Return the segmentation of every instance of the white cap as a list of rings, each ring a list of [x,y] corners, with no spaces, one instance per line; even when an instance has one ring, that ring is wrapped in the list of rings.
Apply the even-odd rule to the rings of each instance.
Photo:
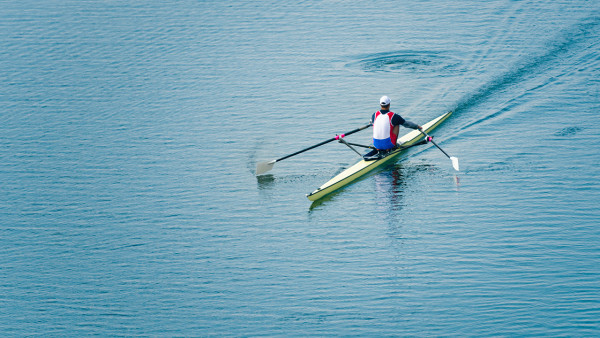
[[[380,105],[382,106],[386,106],[390,104],[391,102],[390,98],[387,96],[382,96],[380,99]]]

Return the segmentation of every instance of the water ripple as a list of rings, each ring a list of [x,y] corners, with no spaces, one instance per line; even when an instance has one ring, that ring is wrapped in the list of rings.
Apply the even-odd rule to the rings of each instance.
[[[346,68],[368,73],[377,72],[404,73],[416,73],[437,75],[460,71],[462,66],[460,60],[451,56],[432,51],[407,51],[396,51],[379,53],[357,56],[355,60],[351,61],[346,64]]]
[[[583,129],[580,128],[575,126],[571,126],[573,127],[566,127],[559,130],[554,133],[555,136],[562,137],[568,137],[572,136],[576,134]]]

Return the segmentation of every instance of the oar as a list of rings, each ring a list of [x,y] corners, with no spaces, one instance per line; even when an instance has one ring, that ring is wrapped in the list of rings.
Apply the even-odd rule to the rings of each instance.
[[[369,149],[376,149],[375,147],[371,146],[365,145],[349,142],[348,142],[344,140],[344,143],[354,146],[356,146]]]
[[[342,138],[339,138],[339,142],[340,142],[346,145],[352,150],[356,153],[362,158],[364,156],[359,152],[347,142]]]
[[[348,132],[344,134],[338,135],[330,139],[324,141],[312,146],[296,152],[285,156],[278,159],[265,162],[261,162],[257,163],[256,175],[260,175],[272,169],[275,163],[296,155],[320,146],[330,142],[332,142],[344,137],[365,129],[371,126],[371,123]]]
[[[450,156],[434,141],[433,142],[433,138],[428,135],[425,131],[421,130],[420,130],[427,138],[431,143],[432,143],[441,151],[452,161],[452,165],[455,170],[458,171],[459,171],[459,163],[458,158]]]

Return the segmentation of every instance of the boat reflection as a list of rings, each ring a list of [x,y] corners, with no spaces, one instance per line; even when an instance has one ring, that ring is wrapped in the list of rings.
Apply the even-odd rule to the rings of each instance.
[[[380,171],[374,175],[373,179],[375,186],[375,195],[378,202],[377,205],[384,208],[383,212],[398,211],[402,209],[403,205],[404,191],[406,187],[406,180],[404,168],[401,165],[397,164],[387,170]]]
[[[370,175],[366,175],[353,183],[354,185],[363,180],[372,180],[374,188],[374,207],[387,219],[389,218],[390,224],[396,224],[402,217],[401,212],[408,204],[404,197],[419,189],[418,182],[418,178],[430,174],[425,173],[438,170],[438,166],[431,164],[408,164],[397,163],[392,166],[384,168]],[[342,188],[312,203],[309,208],[309,212],[347,193],[346,189]],[[458,192],[460,185],[460,177],[454,173],[453,177],[455,189]],[[352,198],[345,195],[343,198]]]
[[[395,210],[401,210],[403,206],[402,200],[404,196],[405,180],[406,179],[403,168],[399,163],[391,167],[387,167],[377,171],[372,174],[364,176],[352,183],[355,184],[364,180],[373,180],[375,183],[375,197],[377,202],[376,205],[382,208],[382,212],[389,212],[391,208]],[[345,187],[314,201],[310,206],[308,211],[310,211],[330,201],[335,199],[346,190]]]
[[[405,195],[410,194],[410,189],[415,189],[416,184],[419,184],[414,181],[426,171],[436,170],[436,166],[426,164],[416,165],[396,164],[387,170],[379,171],[373,178],[375,185],[375,191],[377,202],[377,206],[381,208],[381,212],[391,214],[395,216],[399,216],[399,212],[408,204],[405,200]],[[455,180],[459,180],[457,176]]]

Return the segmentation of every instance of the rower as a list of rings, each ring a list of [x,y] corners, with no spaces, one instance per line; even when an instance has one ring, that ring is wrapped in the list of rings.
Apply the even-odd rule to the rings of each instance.
[[[380,110],[376,112],[372,115],[371,122],[373,129],[373,144],[376,149],[375,149],[363,156],[368,160],[384,157],[387,153],[395,148],[400,125],[407,128],[414,129],[423,130],[422,127],[410,121],[406,120],[398,114],[390,111],[391,99],[385,95],[380,98]]]

